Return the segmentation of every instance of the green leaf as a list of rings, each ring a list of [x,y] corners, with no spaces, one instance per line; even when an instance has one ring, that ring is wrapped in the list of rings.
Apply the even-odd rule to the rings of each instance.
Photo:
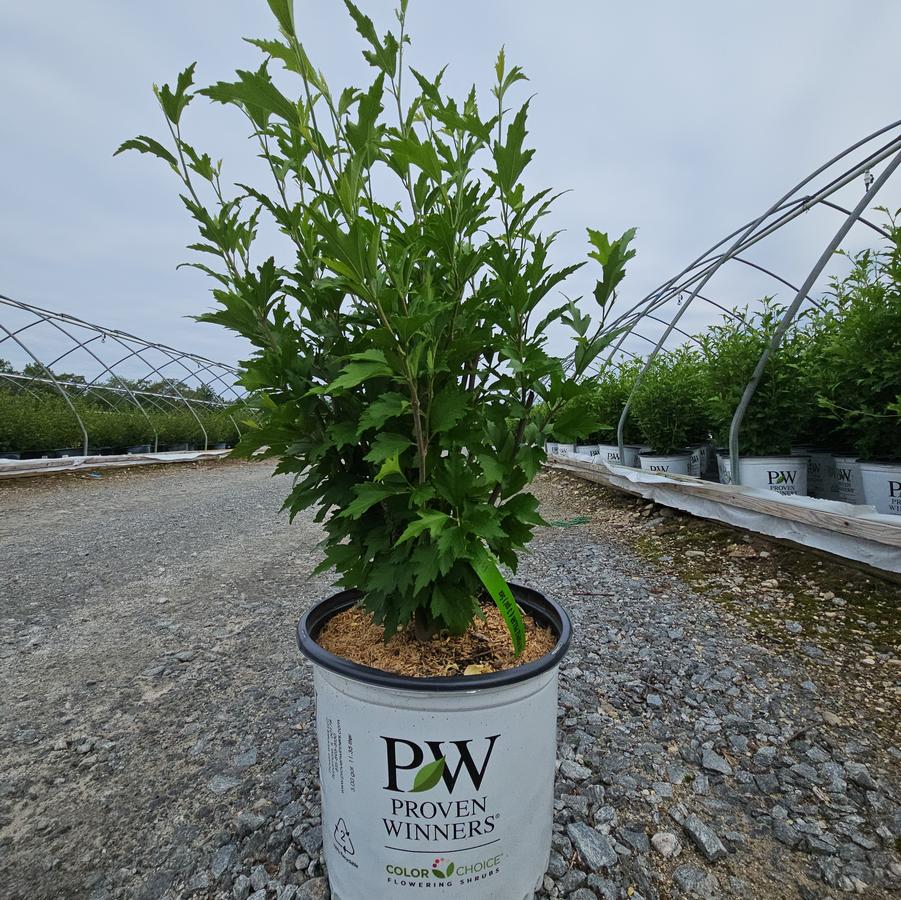
[[[295,37],[295,30],[293,10],[293,0],[267,0],[269,6],[273,14],[277,20],[282,31],[287,37]]]
[[[175,156],[161,144],[151,137],[140,135],[135,138],[122,143],[113,155],[115,156],[127,150],[136,150],[142,153],[149,153],[169,163],[173,168],[178,169],[178,164]]]
[[[154,91],[166,117],[172,124],[178,125],[182,112],[192,100],[192,95],[188,94],[187,90],[193,83],[193,75],[196,63],[193,63],[178,75],[175,92],[171,90],[170,86],[165,84],[160,88],[154,87]]]
[[[371,45],[373,51],[364,51],[363,56],[372,66],[380,69],[390,77],[395,76],[398,46],[396,38],[391,34],[386,35],[384,45],[379,39],[372,20],[364,14],[349,0],[345,0],[345,4],[351,16],[354,20],[358,33]]]
[[[455,866],[454,862],[450,862],[447,867],[446,872],[446,876],[448,877],[452,876],[455,870]]]
[[[404,435],[388,433],[381,433],[376,437],[371,450],[363,457],[368,461],[375,463],[380,463],[408,449],[412,444],[410,437]]]
[[[602,265],[602,279],[598,281],[594,292],[595,300],[604,309],[613,297],[616,288],[625,276],[626,263],[636,255],[636,249],[627,249],[636,234],[636,228],[626,230],[616,241],[610,241],[607,234],[591,229],[587,229],[590,242],[596,249],[588,255]]]
[[[355,486],[353,490],[355,499],[338,515],[343,518],[357,519],[376,504],[389,497],[400,493],[404,490],[403,486],[370,483],[365,482]]]
[[[527,101],[520,109],[508,128],[505,144],[496,143],[493,152],[496,168],[496,182],[504,195],[511,193],[519,181],[522,173],[536,152],[532,149],[526,150],[523,145],[527,135],[526,124],[529,105]]]
[[[328,430],[328,435],[334,442],[336,449],[340,450],[347,446],[353,446],[357,440],[357,429],[352,421],[336,421]]]
[[[382,482],[384,479],[393,474],[403,474],[400,466],[399,457],[399,453],[394,453],[384,461],[379,471],[375,477],[375,482]]]
[[[442,389],[435,397],[429,409],[429,427],[432,435],[450,430],[464,418],[469,402],[469,395],[455,385]]]
[[[431,763],[429,763],[420,768],[415,776],[411,792],[424,792],[429,790],[436,786],[441,778],[445,768],[445,758],[441,757]]]
[[[428,529],[433,539],[437,536],[441,530],[451,519],[446,513],[434,510],[420,512],[419,517],[408,525],[395,544],[400,544],[418,536]]]
[[[277,115],[291,125],[296,125],[298,120],[297,107],[274,86],[264,64],[257,72],[236,70],[239,80],[235,82],[219,82],[198,92],[219,103],[236,105],[245,108],[255,122],[263,125],[271,114]]]
[[[380,428],[391,419],[399,417],[406,413],[410,407],[409,402],[402,394],[390,392],[382,395],[365,408],[360,417],[356,435],[361,436],[367,429]]]
[[[343,368],[341,375],[329,384],[311,389],[308,395],[325,395],[339,393],[355,387],[372,378],[383,376],[389,376],[393,374],[386,361],[379,361],[375,359],[353,361]]]
[[[442,179],[442,170],[441,161],[435,148],[431,143],[422,143],[412,130],[405,138],[388,141],[384,144],[391,154],[394,171],[405,170],[407,166],[413,165],[419,168],[434,182],[440,183]]]

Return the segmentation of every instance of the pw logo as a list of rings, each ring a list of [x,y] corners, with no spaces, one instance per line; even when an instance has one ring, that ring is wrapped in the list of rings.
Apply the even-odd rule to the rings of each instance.
[[[381,736],[386,745],[387,769],[387,784],[383,789],[395,792],[424,792],[430,790],[443,780],[448,792],[452,794],[464,770],[475,790],[480,790],[498,735],[485,737],[486,747],[482,747],[481,762],[477,762],[478,751],[471,749],[472,739],[448,741],[424,741],[425,746],[410,740]],[[411,787],[401,788],[397,780],[401,772],[415,772]],[[426,752],[432,759],[426,763]]]
[[[768,480],[770,485],[794,484],[797,476],[797,471],[780,471],[768,470]]]

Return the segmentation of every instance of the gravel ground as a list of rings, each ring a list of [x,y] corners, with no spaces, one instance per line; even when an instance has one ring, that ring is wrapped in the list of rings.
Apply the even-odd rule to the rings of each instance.
[[[313,706],[309,675],[294,646],[293,627],[303,609],[330,589],[328,577],[311,577],[319,528],[304,514],[290,526],[278,510],[288,484],[266,465],[226,462],[42,479],[0,488],[0,898],[206,898],[323,900],[329,896],[320,860]],[[575,898],[760,898],[889,897],[901,887],[897,674],[899,590],[858,573],[610,494],[559,474],[544,474],[536,486],[553,526],[541,530],[518,576],[568,604],[577,635],[561,676],[560,763],[554,849],[543,896]]]

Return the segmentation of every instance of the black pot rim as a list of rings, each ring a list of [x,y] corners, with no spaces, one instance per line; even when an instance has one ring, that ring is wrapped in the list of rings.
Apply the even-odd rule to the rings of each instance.
[[[551,627],[559,637],[553,649],[538,660],[503,671],[471,676],[436,676],[419,678],[395,674],[352,662],[327,651],[316,642],[316,638],[328,619],[354,605],[363,594],[357,590],[344,590],[317,603],[302,616],[297,625],[297,638],[300,651],[313,663],[352,680],[371,685],[411,691],[447,692],[470,692],[474,690],[496,688],[524,682],[557,666],[568,650],[572,634],[571,620],[563,607],[537,590],[512,583],[508,583],[520,606],[541,624]]]

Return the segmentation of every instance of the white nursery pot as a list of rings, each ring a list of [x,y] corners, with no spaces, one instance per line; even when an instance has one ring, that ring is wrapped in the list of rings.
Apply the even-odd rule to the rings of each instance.
[[[548,442],[545,447],[547,455],[556,455],[559,451],[559,444],[555,442]]]
[[[861,461],[859,465],[864,495],[866,503],[875,506],[878,513],[894,515],[901,515],[901,460],[885,461]]]
[[[806,496],[807,488],[808,457],[799,455],[789,456],[739,457],[741,483],[745,486],[766,489],[774,493],[785,496],[799,495]]]
[[[833,485],[834,475],[832,471],[834,464],[832,452],[815,448],[800,447],[791,449],[792,455],[808,456],[807,489],[808,496],[823,499],[839,499],[833,496]]]
[[[395,900],[399,897],[532,900],[549,863],[553,816],[558,670],[571,638],[571,625],[564,609],[535,590],[510,585],[521,608],[559,635],[554,649],[539,660],[507,671],[475,676],[416,678],[396,675],[349,662],[324,650],[314,640],[327,619],[358,602],[359,592],[344,591],[315,606],[298,624],[298,646],[313,664],[319,746],[323,844],[332,900]],[[444,758],[444,771],[436,772],[435,763]]]
[[[640,465],[642,470],[663,474],[689,474],[690,455],[686,453],[674,454],[658,454],[645,452],[639,455]]]
[[[741,485],[745,486],[764,489],[783,496],[806,496],[807,488],[808,457],[799,455],[787,456],[739,457]],[[718,454],[721,482],[725,484],[734,483],[732,476],[731,463],[728,453]]]
[[[586,444],[578,445],[575,445],[575,453],[579,455],[596,456],[599,454],[599,445],[595,444]]]
[[[618,445],[612,444],[599,444],[598,448],[600,459],[613,465],[623,465],[634,468],[638,468],[638,445],[624,445],[625,459],[621,459]]]
[[[833,499],[856,505],[864,504],[864,493],[861,475],[861,467],[855,454],[832,454],[834,466],[830,471],[830,488]]]

